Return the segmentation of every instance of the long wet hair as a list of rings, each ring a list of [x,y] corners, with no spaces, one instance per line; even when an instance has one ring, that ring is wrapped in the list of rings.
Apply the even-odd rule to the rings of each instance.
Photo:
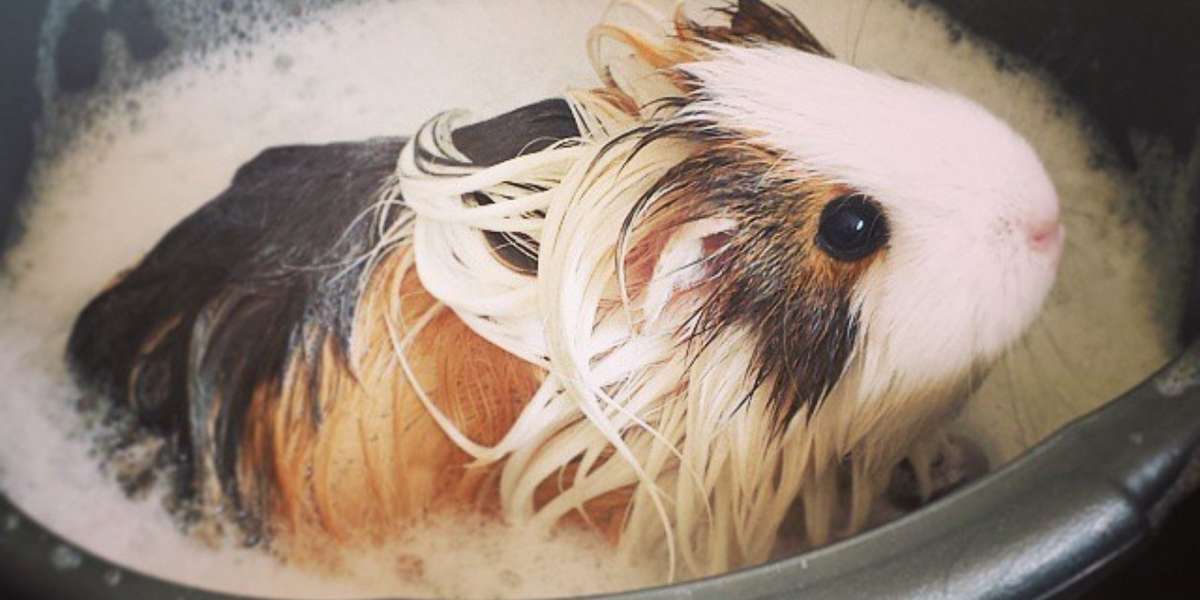
[[[1037,279],[996,327],[892,336],[894,313],[917,301],[891,289],[921,246],[906,241],[920,203],[891,204],[915,175],[888,167],[905,161],[844,160],[840,123],[788,103],[743,116],[742,79],[773,76],[776,60],[799,72],[851,88],[879,89],[969,125],[967,134],[1018,146],[1009,132],[963,100],[839,64],[794,15],[755,0],[724,8],[725,24],[703,26],[680,10],[670,20],[635,1],[616,3],[669,28],[659,32],[609,24],[597,27],[588,46],[603,87],[576,91],[477,124],[452,111],[432,119],[412,139],[268,150],[238,172],[230,189],[173,229],[148,256],[83,310],[68,349],[79,378],[133,411],[147,428],[169,441],[179,494],[291,552],[327,555],[327,542],[379,541],[428,510],[479,509],[521,526],[551,528],[570,522],[598,528],[630,556],[663,555],[689,575],[710,574],[767,559],[786,514],[799,510],[811,545],[859,530],[898,462],[911,456],[924,483],[937,430],[979,374],[1027,323],[1049,284]],[[915,368],[903,345],[917,340],[943,350],[924,359],[937,368]],[[791,110],[812,129],[778,141],[791,125],[774,126]],[[940,139],[934,162],[958,161],[953,142]],[[1025,154],[998,155],[1025,169]],[[806,150],[804,139],[835,140]]]

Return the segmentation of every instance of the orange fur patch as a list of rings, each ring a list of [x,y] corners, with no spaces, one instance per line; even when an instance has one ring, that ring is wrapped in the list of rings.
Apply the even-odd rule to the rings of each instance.
[[[395,326],[397,339],[405,337],[423,317],[429,319],[404,352],[423,390],[465,435],[480,444],[494,444],[506,433],[543,377],[535,367],[509,354],[472,332],[453,312],[442,307],[423,289],[413,269],[401,271],[406,253],[397,250],[384,260],[367,284],[359,306],[348,360],[340,357],[331,339],[316,356],[301,356],[290,366],[281,390],[260,389],[251,405],[238,477],[246,495],[264,500],[269,534],[289,556],[331,558],[325,549],[331,540],[342,546],[378,543],[396,534],[418,517],[438,509],[493,511],[498,503],[493,483],[500,464],[479,468],[468,467],[469,456],[454,445],[424,408],[396,358],[389,326]],[[319,366],[315,383],[310,385],[313,370]]]

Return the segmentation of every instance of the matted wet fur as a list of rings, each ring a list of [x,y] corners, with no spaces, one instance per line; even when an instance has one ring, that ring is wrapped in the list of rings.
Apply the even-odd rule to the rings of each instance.
[[[404,270],[403,249],[368,275],[363,257],[377,244],[376,222],[367,216],[392,172],[404,138],[382,138],[365,142],[269,148],[237,171],[229,189],[173,228],[141,262],[88,304],[77,320],[67,351],[78,380],[133,412],[148,432],[168,440],[163,452],[173,455],[175,501],[192,512],[233,516],[251,540],[321,529],[341,539],[389,534],[380,524],[423,511],[442,492],[453,488],[472,501],[477,482],[460,468],[467,459],[440,431],[413,399],[385,337],[364,345],[366,352],[353,353],[351,336],[382,334],[384,317],[403,323],[432,316],[430,327],[414,340],[415,353],[441,406],[481,442],[498,439],[535,386],[536,372],[469,331],[448,309],[429,315],[435,305],[411,270]],[[455,141],[477,164],[490,165],[577,133],[565,101],[549,100],[456,132]],[[348,414],[361,442],[386,436],[420,451],[404,453],[369,442],[352,449],[333,447]],[[401,481],[380,480],[379,474],[392,474]]]
[[[767,559],[787,514],[800,515],[805,541],[815,545],[862,529],[899,463],[910,459],[918,497],[932,493],[930,469],[942,444],[937,432],[984,370],[1027,325],[1052,280],[1057,204],[1047,178],[1025,142],[974,105],[943,93],[839,65],[795,16],[756,0],[723,9],[727,25],[701,25],[678,11],[670,34],[656,37],[612,24],[596,28],[589,49],[605,88],[568,94],[463,128],[453,113],[434,118],[411,139],[270,149],[239,170],[229,189],[171,230],[147,257],[82,311],[70,341],[69,357],[79,379],[135,414],[178,460],[177,493],[203,511],[231,516],[252,539],[266,539],[290,557],[334,561],[338,548],[382,541],[430,510],[481,510],[518,525],[552,528],[566,521],[595,527],[628,553],[664,553],[688,575],[710,574]],[[941,248],[920,235],[924,221],[959,209],[961,192],[977,201],[988,243],[966,242],[982,258],[998,250],[1027,261],[1003,278],[956,285],[977,271],[964,262],[944,275],[920,261]],[[888,96],[855,95],[863,117],[911,128],[890,156],[854,137],[860,114],[846,114],[844,103],[806,106],[738,86],[771,86],[796,72]],[[866,245],[848,251],[831,242],[826,220],[844,210],[862,218]],[[906,328],[899,318],[942,305],[948,327]],[[905,279],[931,280],[942,296],[896,286]],[[927,153],[946,173],[908,167]],[[1009,307],[985,302],[1017,288]],[[1026,229],[1051,242],[1029,250]],[[926,104],[948,124],[929,128]],[[621,3],[666,21],[634,0]],[[792,85],[817,97],[829,89]],[[991,152],[995,163],[966,162]],[[610,41],[625,50],[610,59]],[[935,349],[924,358],[913,344]]]

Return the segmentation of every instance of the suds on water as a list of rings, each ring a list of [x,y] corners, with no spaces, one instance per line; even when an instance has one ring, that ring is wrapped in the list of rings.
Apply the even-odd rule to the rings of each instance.
[[[381,593],[452,596],[565,594],[643,586],[663,576],[656,565],[622,569],[586,538],[545,543],[481,522],[438,522],[415,528],[411,537],[349,566],[350,578],[324,578],[282,567],[256,550],[232,547],[218,554],[193,538],[181,537],[159,504],[160,493],[140,477],[149,448],[121,448],[103,475],[90,453],[96,444],[73,406],[78,397],[61,366],[62,343],[75,313],[94,292],[145,252],[165,229],[224,188],[236,167],[267,146],[411,133],[426,118],[449,107],[465,107],[483,116],[593,82],[581,42],[603,11],[603,3],[524,0],[504,3],[449,2],[365,3],[314,13],[289,24],[278,16],[237,22],[250,42],[231,41],[220,49],[197,45],[175,57],[181,71],[138,74],[114,39],[108,42],[109,93],[89,102],[74,98],[50,103],[23,242],[6,255],[5,279],[0,284],[0,381],[0,489],[39,520],[80,545],[129,566],[209,588],[297,596]],[[995,71],[991,54],[968,40],[955,41],[935,16],[894,1],[796,1],[780,3],[796,11],[834,51],[852,62],[954,89],[982,103],[1028,136],[1047,164],[1061,195],[1069,240],[1057,286],[1032,334],[987,379],[962,420],[962,429],[986,449],[993,463],[1010,458],[1062,424],[1136,383],[1172,353],[1179,294],[1165,290],[1185,265],[1150,258],[1150,222],[1165,239],[1188,240],[1178,209],[1188,190],[1165,184],[1199,163],[1177,164],[1158,139],[1139,140],[1145,166],[1137,173],[1098,169],[1090,159],[1106,149],[1086,132],[1089,126],[1032,73]],[[1158,196],[1159,216],[1143,214],[1147,192]],[[182,30],[190,17],[182,8],[171,26]],[[135,490],[145,499],[130,503],[122,492]]]

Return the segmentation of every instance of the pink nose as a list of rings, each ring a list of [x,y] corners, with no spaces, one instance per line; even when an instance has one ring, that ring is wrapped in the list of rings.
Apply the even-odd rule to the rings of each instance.
[[[1029,242],[1032,249],[1038,252],[1057,252],[1061,247],[1065,234],[1063,226],[1056,220],[1050,220],[1042,221],[1033,225],[1029,230]]]

